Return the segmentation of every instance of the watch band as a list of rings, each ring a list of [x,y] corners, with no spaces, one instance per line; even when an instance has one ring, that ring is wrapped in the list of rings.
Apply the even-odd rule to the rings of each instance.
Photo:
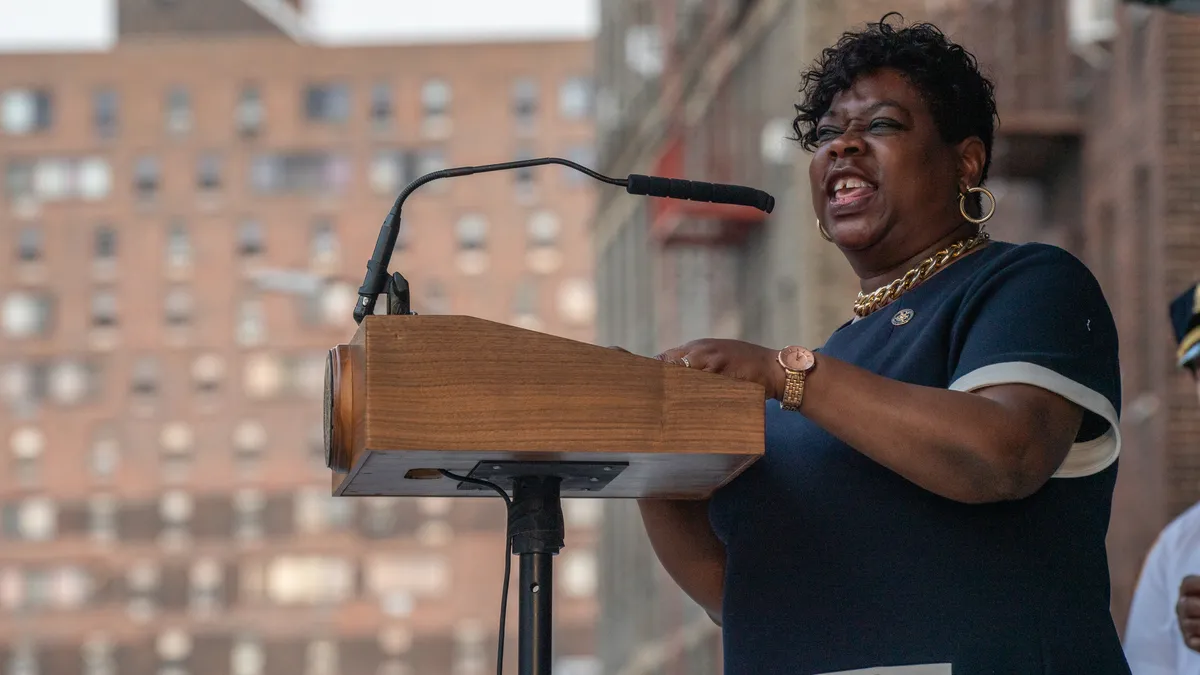
[[[786,374],[785,390],[781,402],[781,406],[783,410],[797,412],[800,408],[804,393],[807,372],[787,369]]]

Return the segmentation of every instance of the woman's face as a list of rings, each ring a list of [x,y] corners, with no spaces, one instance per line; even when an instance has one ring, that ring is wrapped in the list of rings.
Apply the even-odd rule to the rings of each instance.
[[[961,222],[957,201],[960,190],[978,183],[978,168],[968,156],[982,155],[982,144],[975,138],[954,146],[942,141],[931,113],[920,94],[898,70],[884,69],[859,77],[850,88],[839,93],[816,127],[818,146],[810,165],[810,182],[816,214],[839,247],[846,251],[906,252],[910,255],[948,235]]]

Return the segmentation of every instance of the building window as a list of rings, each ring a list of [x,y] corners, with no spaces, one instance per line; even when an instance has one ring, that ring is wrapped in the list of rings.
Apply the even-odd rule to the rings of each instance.
[[[265,653],[261,645],[255,640],[247,638],[240,638],[234,644],[231,652],[230,675],[264,675],[266,660]]]
[[[421,98],[423,114],[426,121],[443,118],[448,115],[452,99],[452,91],[450,85],[443,79],[432,79],[425,82],[421,91]]]
[[[115,327],[118,322],[118,305],[116,293],[110,289],[100,289],[93,292],[91,306],[91,318],[92,326],[98,328],[108,328]]]
[[[349,118],[350,98],[348,87],[344,84],[324,83],[307,86],[305,91],[304,106],[306,116],[309,121],[331,123],[343,123]]]
[[[238,424],[233,433],[233,443],[235,462],[239,470],[244,473],[254,472],[259,467],[266,444],[266,431],[262,424],[252,421],[245,421]]]
[[[162,542],[167,545],[179,544],[188,538],[188,526],[194,511],[194,502],[192,496],[184,491],[173,490],[164,493],[159,503],[159,515],[164,528],[161,534]]]
[[[112,89],[100,89],[93,94],[93,122],[96,134],[100,138],[112,138],[117,135],[119,123],[119,99],[116,91]]]
[[[92,375],[90,368],[75,360],[62,360],[53,366],[49,373],[48,382],[49,392],[54,401],[64,406],[79,404],[89,392],[91,384],[90,380]]]
[[[411,180],[409,166],[412,161],[412,156],[402,151],[394,150],[381,150],[376,152],[371,164],[368,178],[372,188],[376,193],[393,197]]]
[[[144,156],[137,159],[134,170],[135,178],[135,192],[140,199],[147,200],[154,198],[157,194],[160,186],[160,165],[158,159],[152,156]]]
[[[95,201],[107,197],[112,188],[112,172],[109,164],[105,159],[92,157],[82,160],[79,164],[77,172],[77,189],[80,197],[89,201]]]
[[[237,342],[243,346],[256,346],[266,341],[266,322],[265,311],[261,300],[256,297],[249,297],[242,300],[239,308],[236,335]]]
[[[16,248],[16,257],[18,261],[27,263],[40,261],[44,255],[44,246],[42,229],[37,226],[31,225],[22,227],[18,230]]]
[[[192,127],[192,109],[190,95],[186,88],[179,86],[175,86],[168,91],[166,99],[166,127],[168,132],[175,135],[183,135],[189,133]]]
[[[178,481],[184,478],[191,467],[194,455],[194,438],[192,429],[184,422],[173,422],[164,426],[160,434],[160,444],[162,452],[162,467],[165,478],[170,481]]]
[[[551,211],[539,210],[532,214],[527,224],[527,251],[526,258],[529,268],[539,274],[551,274],[561,266],[562,256],[558,246],[561,232],[561,225],[559,219]]]
[[[33,645],[26,641],[22,641],[13,648],[8,658],[6,675],[41,675],[38,662],[37,653]]]
[[[303,556],[282,556],[271,561],[267,568],[267,591],[269,599],[276,604],[286,606],[322,605],[331,606],[349,599],[354,589],[355,568],[347,559],[330,556],[307,555]]]
[[[251,186],[254,191],[261,194],[288,194],[341,193],[349,184],[350,166],[346,158],[335,154],[301,151],[259,155],[254,159],[250,174]]]
[[[219,156],[213,153],[206,153],[199,157],[197,163],[197,189],[203,192],[209,192],[218,190],[221,186],[221,161]]]
[[[377,129],[386,129],[391,125],[393,114],[393,92],[390,84],[386,82],[379,82],[372,86],[370,97],[370,115],[373,126]]]
[[[246,218],[239,224],[238,233],[238,254],[244,257],[255,257],[261,255],[265,252],[265,234],[261,221],[253,218]]]
[[[249,397],[253,399],[267,399],[275,397],[280,391],[283,385],[284,375],[283,367],[278,358],[271,354],[257,354],[247,358],[243,372],[243,385]]]
[[[437,147],[428,147],[419,151],[417,162],[417,177],[440,170],[445,169],[447,165],[445,155],[441,148]],[[427,186],[429,189],[438,190],[444,189],[448,185],[448,181],[435,181]]]
[[[98,261],[109,261],[114,260],[117,256],[117,231],[112,227],[107,225],[103,225],[96,228],[94,236],[94,258]]]
[[[263,513],[265,509],[265,498],[262,493],[256,490],[248,489],[237,492],[234,496],[234,536],[239,539],[245,541],[262,539],[263,534]]]
[[[135,396],[145,397],[153,396],[158,393],[160,376],[157,360],[151,356],[145,356],[137,359],[134,364],[131,379],[131,389]]]
[[[303,300],[302,312],[304,322],[308,325],[319,325],[340,326],[351,320],[353,308],[358,299],[355,287],[348,283],[339,281],[325,283],[315,292],[306,296]]]
[[[294,498],[294,519],[298,533],[310,535],[321,534],[333,530],[344,528],[349,525],[353,517],[354,501],[331,497],[328,489],[305,487],[296,492]]]
[[[20,503],[17,508],[15,525],[17,534],[22,540],[38,542],[50,541],[56,536],[58,511],[55,502],[48,498],[31,498]]]
[[[96,432],[92,438],[89,456],[89,465],[92,476],[99,481],[107,481],[113,478],[120,465],[120,443],[110,430],[103,429]]]
[[[528,129],[532,127],[537,115],[539,94],[539,89],[537,81],[531,78],[524,77],[516,80],[513,85],[512,96],[513,115],[520,129]]]
[[[465,251],[486,249],[487,241],[488,221],[482,215],[472,213],[460,217],[456,224],[456,237],[459,249]]]
[[[3,92],[0,96],[0,128],[10,135],[26,135],[48,130],[53,122],[53,102],[51,94],[44,90],[13,89]]]
[[[535,181],[536,177],[534,167],[524,167],[514,170],[514,176],[518,198],[521,199],[526,199],[532,196],[535,185]],[[517,161],[523,161],[533,159],[534,157],[533,149],[527,145],[523,145],[518,148],[515,159]]]
[[[173,220],[168,228],[165,254],[167,267],[176,269],[191,267],[193,256],[190,235],[186,224],[180,220]]]
[[[558,218],[552,212],[540,210],[533,213],[529,219],[527,228],[528,244],[531,248],[546,247],[553,247],[557,245],[561,229],[561,225]]]
[[[596,160],[596,156],[595,149],[590,145],[576,145],[568,148],[566,152],[566,159],[572,161],[585,167],[591,168]],[[565,183],[569,185],[577,185],[584,184],[588,179],[585,174],[575,169],[568,167],[560,167],[565,179]]]
[[[336,263],[339,251],[338,239],[332,222],[328,218],[319,217],[313,225],[311,232],[310,247],[310,254],[312,263],[318,265],[327,265]]]
[[[87,639],[82,647],[83,675],[118,675],[112,642],[100,636]]]
[[[156,650],[161,663],[160,675],[182,675],[186,672],[183,668],[192,651],[193,645],[191,636],[186,632],[180,629],[170,629],[159,634],[156,643]]]
[[[569,78],[562,83],[559,90],[559,109],[562,116],[568,119],[580,119],[589,117],[593,110],[593,88],[591,78],[580,76]]]
[[[176,286],[169,289],[166,294],[164,304],[165,320],[168,325],[177,327],[184,326],[190,323],[194,307],[193,297],[188,287]]]
[[[118,536],[117,520],[118,506],[116,499],[110,495],[99,494],[92,497],[88,503],[88,525],[90,537],[97,543],[109,543],[117,540]]]
[[[306,667],[304,675],[337,675],[339,667],[338,644],[331,640],[315,640],[308,644],[306,656]]]
[[[265,121],[265,112],[259,88],[253,85],[247,85],[241,89],[235,115],[235,122],[239,134],[248,137],[256,136],[260,131]]]
[[[67,198],[71,193],[73,178],[73,167],[71,162],[65,159],[53,158],[40,160],[35,167],[34,180],[34,192],[41,199],[45,201],[57,201]]]
[[[20,485],[27,487],[33,487],[38,481],[40,464],[45,447],[45,436],[40,430],[33,427],[19,427],[10,435],[10,448],[15,466],[15,474]]]
[[[220,563],[216,560],[209,558],[203,558],[194,562],[189,572],[190,582],[190,593],[189,604],[193,610],[204,613],[216,610],[220,605],[220,593],[224,575]]]
[[[542,325],[541,321],[538,315],[539,293],[537,282],[532,278],[527,277],[518,283],[514,293],[513,302],[513,316],[512,323],[517,326],[531,330],[540,330]]]
[[[225,364],[220,356],[213,353],[201,355],[194,360],[191,370],[196,389],[199,393],[208,394],[216,392],[225,373]]]
[[[126,575],[126,587],[129,600],[128,609],[129,614],[136,620],[145,621],[152,617],[157,608],[157,597],[161,579],[161,573],[159,567],[151,561],[138,561],[131,566]]]
[[[592,551],[585,549],[569,552],[563,556],[562,561],[561,587],[569,597],[590,597],[595,595],[598,580],[596,555]]]
[[[7,195],[14,200],[34,196],[34,184],[35,162],[28,160],[10,160],[6,168],[5,187]]]
[[[6,295],[0,308],[0,321],[7,336],[16,339],[21,339],[48,335],[52,326],[53,309],[51,296],[43,292],[13,291]]]

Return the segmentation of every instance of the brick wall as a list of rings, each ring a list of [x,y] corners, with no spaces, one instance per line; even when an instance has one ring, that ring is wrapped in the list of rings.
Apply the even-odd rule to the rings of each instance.
[[[1124,395],[1122,432],[1124,444],[1108,542],[1113,588],[1112,607],[1117,626],[1122,629],[1144,556],[1166,522],[1200,498],[1200,414],[1191,380],[1173,367],[1174,342],[1166,311],[1170,299],[1200,278],[1200,133],[1200,112],[1195,109],[1200,87],[1200,19],[1128,7],[1119,13],[1119,31],[1111,46],[1111,65],[1095,77],[1088,107],[1084,172],[1085,258],[1102,282],[1120,332]]]

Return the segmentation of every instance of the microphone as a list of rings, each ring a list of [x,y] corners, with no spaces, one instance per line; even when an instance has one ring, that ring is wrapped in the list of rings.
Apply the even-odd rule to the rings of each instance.
[[[631,174],[627,180],[627,190],[630,194],[754,207],[769,214],[773,211],[775,201],[773,196],[761,190],[744,186],[665,178],[635,174]]]
[[[366,316],[373,314],[378,296],[386,291],[389,281],[387,269],[398,235],[400,223],[399,216],[403,203],[411,193],[423,185],[437,179],[543,165],[558,164],[574,169],[604,183],[625,188],[629,194],[754,207],[768,214],[773,211],[775,200],[773,196],[761,190],[739,185],[712,183],[633,174],[624,179],[609,177],[569,160],[555,157],[540,158],[484,165],[449,168],[422,175],[405,187],[398,196],[391,210],[384,219],[373,253],[367,264],[367,271],[362,286],[358,289],[359,300],[355,307],[354,316],[356,324],[360,324]],[[408,285],[398,273],[392,282],[402,296],[393,309],[399,309],[401,314],[409,313],[407,306]]]

